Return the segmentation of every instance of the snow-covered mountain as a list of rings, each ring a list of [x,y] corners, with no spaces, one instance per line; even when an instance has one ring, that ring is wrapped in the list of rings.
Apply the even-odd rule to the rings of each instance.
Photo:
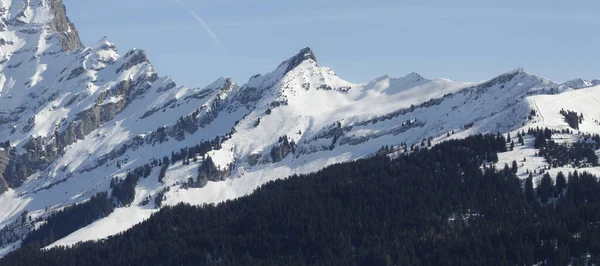
[[[600,80],[596,79],[590,81],[579,78],[571,80],[570,80],[564,83],[564,85],[568,86],[568,87],[576,89],[587,88],[596,86],[600,86]]]
[[[230,79],[222,78],[203,88],[179,87],[170,79],[157,74],[143,50],[134,49],[122,55],[117,52],[116,46],[104,38],[91,47],[83,47],[74,25],[70,23],[61,0],[1,0],[0,47],[0,189],[0,227],[6,228],[0,235],[4,254],[13,249],[27,232],[41,223],[22,223],[22,215],[41,220],[57,210],[87,200],[98,192],[111,191],[111,181],[124,178],[128,172],[148,164],[151,170],[150,176],[138,181],[133,202],[55,242],[51,246],[72,244],[82,240],[99,239],[122,231],[147,218],[158,209],[153,199],[159,197],[165,206],[185,202],[195,204],[214,203],[246,195],[266,182],[296,174],[313,172],[329,165],[375,154],[382,146],[425,145],[477,133],[514,132],[530,127],[543,126],[559,129],[568,128],[558,111],[563,108],[583,113],[588,117],[579,130],[586,132],[600,132],[598,102],[600,87],[579,86],[574,82],[562,84],[516,69],[483,82],[458,82],[445,79],[427,79],[414,72],[398,79],[383,76],[361,84],[353,84],[338,77],[332,69],[319,65],[315,54],[308,47],[284,61],[271,72],[251,77],[245,84],[238,85]],[[161,167],[156,162],[164,157],[174,158],[181,152],[185,158],[170,164],[160,181]],[[505,160],[535,152],[531,147],[503,156]],[[544,162],[531,161],[536,168]]]

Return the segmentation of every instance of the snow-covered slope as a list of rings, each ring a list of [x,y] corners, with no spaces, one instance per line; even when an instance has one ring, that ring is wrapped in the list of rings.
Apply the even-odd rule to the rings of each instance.
[[[85,201],[98,192],[111,191],[111,180],[123,178],[132,169],[151,164],[151,174],[137,183],[134,202],[127,206],[119,206],[115,212],[57,241],[50,246],[69,245],[83,240],[98,239],[123,231],[148,217],[157,210],[153,198],[164,198],[163,206],[185,202],[197,204],[218,202],[246,195],[267,181],[318,170],[329,165],[372,155],[385,145],[424,145],[477,133],[514,132],[533,126],[561,129],[568,127],[558,112],[563,108],[584,113],[587,118],[580,131],[599,133],[600,127],[596,122],[600,86],[581,89],[573,83],[563,85],[526,72],[521,67],[483,82],[457,82],[446,79],[427,79],[414,72],[400,78],[381,77],[361,84],[350,83],[337,76],[333,70],[318,64],[316,55],[307,47],[268,73],[251,77],[247,83],[238,86],[230,79],[222,78],[203,88],[180,87],[167,77],[159,77],[143,50],[134,49],[122,55],[105,37],[91,47],[83,47],[59,0],[2,1],[0,30],[0,137],[0,227],[7,227],[0,235],[3,245],[2,253],[10,251],[35,224],[19,222],[24,211],[35,220],[70,205]],[[179,160],[168,167],[164,178],[159,182],[160,167],[154,162],[210,140],[207,152],[184,154],[192,160]],[[532,147],[521,147],[501,156],[501,160],[535,154]],[[528,160],[533,168],[544,164],[540,161]],[[529,117],[533,109],[539,116]]]
[[[115,167],[117,159],[121,164],[131,155],[114,151],[141,138],[146,134],[177,123],[178,118],[199,112],[238,87],[229,79],[219,79],[205,88],[192,89],[178,86],[167,77],[159,77],[143,50],[134,49],[122,55],[117,52],[116,46],[104,38],[92,46],[83,48],[75,29],[66,16],[61,0],[1,0],[0,5],[0,118],[0,219],[1,226],[12,225],[19,214],[26,211],[37,217],[77,202],[84,201],[97,192],[107,190],[112,177],[128,169]],[[178,146],[168,145],[163,139],[147,140],[144,152],[145,157],[134,156],[137,162],[147,161],[157,154],[166,154]],[[196,136],[200,138],[225,134],[233,126],[233,119],[230,125],[222,123]],[[181,133],[176,128],[166,133],[165,138]]]

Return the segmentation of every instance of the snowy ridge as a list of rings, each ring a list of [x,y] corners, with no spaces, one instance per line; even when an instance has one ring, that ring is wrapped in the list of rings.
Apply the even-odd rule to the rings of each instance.
[[[571,88],[575,89],[590,88],[588,87],[600,86],[600,80],[596,79],[590,81],[579,78],[577,79],[569,80],[563,84]]]
[[[164,192],[163,206],[184,202],[195,204],[214,203],[246,195],[264,183],[292,175],[312,172],[333,164],[370,156],[386,145],[418,145],[481,133],[514,132],[532,127],[569,128],[559,112],[563,108],[583,113],[587,118],[580,127],[581,132],[600,133],[600,114],[597,110],[600,87],[578,88],[576,81],[560,84],[517,68],[483,82],[457,82],[446,79],[427,79],[416,73],[397,78],[384,76],[359,84],[350,83],[337,76],[332,69],[318,64],[316,54],[309,48],[303,49],[268,73],[254,76],[241,86],[228,78],[221,78],[203,88],[181,87],[167,77],[159,77],[144,50],[134,49],[122,55],[106,37],[90,47],[78,47],[73,35],[66,36],[62,29],[75,26],[55,21],[68,21],[56,7],[57,0],[29,0],[26,5],[15,5],[16,1],[0,0],[2,20],[0,34],[0,189],[0,226],[10,229],[3,237],[2,254],[9,252],[34,225],[20,225],[19,219],[24,210],[34,219],[44,217],[67,206],[87,200],[96,193],[110,190],[111,180],[124,177],[127,172],[185,148],[216,139],[222,143],[204,155],[211,158],[220,175],[210,176],[200,185],[188,185],[190,178],[195,181],[206,158],[198,153],[188,165],[179,161],[169,166],[161,183],[158,179],[160,167],[153,167],[150,176],[137,182],[134,202],[48,246],[71,245],[84,240],[100,239],[120,232],[147,218],[157,210],[153,200]],[[536,150],[528,146],[500,155],[501,161],[519,157],[532,157]],[[543,161],[528,158],[529,168],[541,167]],[[529,118],[532,109],[539,115]]]

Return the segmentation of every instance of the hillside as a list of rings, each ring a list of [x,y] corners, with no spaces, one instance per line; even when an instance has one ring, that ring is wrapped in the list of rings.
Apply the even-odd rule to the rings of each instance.
[[[253,76],[245,83],[237,83],[229,78],[221,78],[202,88],[179,86],[169,78],[159,76],[144,50],[134,49],[123,54],[106,37],[90,47],[84,47],[60,0],[31,0],[22,5],[18,0],[1,0],[0,17],[0,203],[0,254],[4,255],[20,246],[21,242],[35,229],[45,230],[51,220],[76,208],[76,204],[93,208],[90,198],[105,192],[112,205],[82,224],[73,225],[57,234],[42,237],[47,248],[104,238],[119,233],[148,218],[161,208],[186,203],[197,205],[222,202],[248,195],[263,184],[290,176],[311,173],[332,165],[371,157],[387,146],[392,157],[450,140],[483,133],[517,134],[538,127],[560,132],[570,129],[575,134],[555,133],[551,140],[567,143],[589,141],[585,134],[600,134],[599,110],[600,87],[583,80],[560,84],[518,68],[481,82],[459,82],[446,79],[428,79],[414,72],[399,78],[384,76],[359,84],[345,81],[331,69],[319,64],[317,55],[309,48],[302,49],[268,73]],[[554,174],[559,171],[572,172],[577,168],[598,174],[600,168],[589,164],[552,166],[535,145],[535,136],[524,136],[523,144],[499,154],[498,168],[517,159],[521,164],[517,176],[523,180],[533,171],[536,185],[546,170]]]
[[[392,159],[383,154],[370,158],[332,166],[315,173],[267,183],[251,195],[217,205],[190,206],[186,205],[165,208],[145,222],[120,235],[98,242],[84,243],[70,249],[58,248],[41,252],[38,246],[27,246],[0,260],[0,265],[305,265],[492,265],[500,264],[519,265],[591,265],[599,262],[600,185],[596,177],[582,172],[568,175],[568,183],[558,175],[556,185],[548,175],[535,191],[529,178],[525,183],[514,174],[514,168],[480,170],[480,165],[506,149],[506,137],[494,135],[478,135],[461,140],[444,142],[430,149],[424,149]]]

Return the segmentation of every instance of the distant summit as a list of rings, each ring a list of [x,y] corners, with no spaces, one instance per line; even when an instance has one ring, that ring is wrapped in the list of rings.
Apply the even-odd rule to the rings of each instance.
[[[569,80],[563,84],[571,88],[578,89],[586,88],[590,87],[599,86],[600,84],[600,80],[596,79],[590,81],[579,78],[571,80]]]

